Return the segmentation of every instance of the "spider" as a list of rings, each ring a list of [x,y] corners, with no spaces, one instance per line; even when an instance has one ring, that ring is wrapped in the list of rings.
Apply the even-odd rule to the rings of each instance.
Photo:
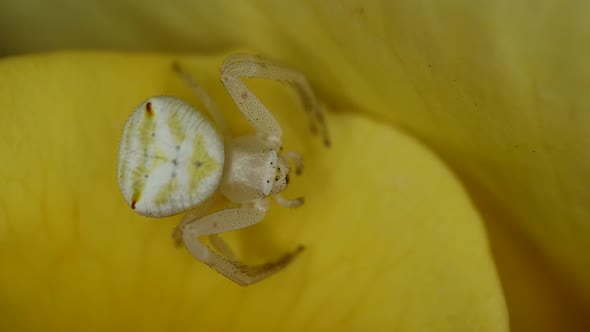
[[[241,79],[256,77],[288,82],[297,90],[310,119],[312,132],[320,132],[327,147],[330,143],[323,113],[304,74],[261,57],[248,54],[234,54],[225,59],[221,67],[221,82],[245,118],[256,131],[255,135],[233,137],[214,102],[199,84],[175,62],[173,68],[203,102],[215,124],[183,100],[168,96],[155,96],[144,101],[130,116],[125,125],[120,144],[117,175],[120,188],[125,201],[136,212],[147,217],[165,217],[186,212],[172,235],[178,244],[183,243],[192,256],[236,283],[245,286],[267,278],[283,269],[304,250],[302,245],[276,260],[260,265],[251,266],[238,261],[230,248],[218,234],[248,227],[260,222],[269,208],[269,197],[273,197],[278,204],[287,207],[297,207],[303,205],[303,198],[287,199],[280,194],[288,186],[290,169],[288,162],[294,163],[296,174],[301,173],[303,165],[300,155],[295,152],[282,153],[282,129],[272,114],[248,88]],[[235,206],[212,212],[213,204],[223,197]],[[199,239],[207,235],[212,249]]]

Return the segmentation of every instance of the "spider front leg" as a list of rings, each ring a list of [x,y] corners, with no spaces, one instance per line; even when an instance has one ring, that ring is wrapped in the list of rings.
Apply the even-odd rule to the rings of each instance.
[[[276,148],[280,148],[282,129],[271,113],[248,88],[240,78],[247,77],[256,77],[288,82],[294,86],[298,92],[309,115],[312,132],[318,132],[318,127],[326,146],[331,145],[324,117],[319,104],[307,80],[303,74],[294,70],[274,63],[267,59],[247,54],[236,54],[228,57],[224,62],[221,68],[221,80],[224,85],[246,119]]]
[[[287,266],[296,256],[302,252],[304,246],[300,246],[295,250],[286,254],[277,260],[262,265],[252,266],[246,265],[235,260],[231,257],[225,257],[212,250],[199,240],[199,236],[214,235],[229,231],[245,228],[255,224],[262,220],[265,214],[263,210],[255,208],[237,208],[222,210],[206,216],[185,225],[182,231],[182,239],[186,247],[193,257],[203,262],[220,273],[238,284],[245,286],[269,277]],[[214,246],[233,257],[233,254],[222,239],[214,236],[210,238]]]

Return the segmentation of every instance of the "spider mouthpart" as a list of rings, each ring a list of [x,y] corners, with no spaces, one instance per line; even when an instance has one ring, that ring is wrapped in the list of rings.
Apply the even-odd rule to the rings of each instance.
[[[285,178],[286,184],[289,184],[290,179],[289,174],[286,174]]]

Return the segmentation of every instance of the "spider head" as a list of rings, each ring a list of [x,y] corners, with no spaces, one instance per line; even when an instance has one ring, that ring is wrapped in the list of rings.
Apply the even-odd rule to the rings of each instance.
[[[290,170],[285,161],[282,157],[278,157],[276,163],[277,163],[276,168],[274,180],[271,192],[273,194],[277,194],[285,190],[288,184],[289,180],[289,172]]]

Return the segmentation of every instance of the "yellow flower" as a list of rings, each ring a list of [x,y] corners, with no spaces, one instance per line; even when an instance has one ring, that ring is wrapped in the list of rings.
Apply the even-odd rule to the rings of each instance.
[[[0,95],[4,106],[0,116],[0,181],[0,330],[286,330],[508,331],[576,330],[589,323],[583,316],[590,306],[589,224],[590,117],[587,12],[586,2],[557,3],[545,0],[528,6],[504,1],[376,1],[283,2],[279,1],[161,2],[127,0],[93,5],[54,1],[49,8],[23,7],[22,3],[0,3],[2,48],[7,54],[84,47],[132,50],[193,51],[200,55],[67,52],[0,59]],[[328,151],[308,133],[304,113],[286,88],[266,81],[252,84],[284,126],[286,148],[302,151],[307,161],[305,173],[294,180],[287,193],[306,196],[306,205],[293,211],[275,206],[261,225],[229,235],[231,242],[247,260],[267,260],[302,243],[308,248],[289,268],[272,278],[248,288],[236,286],[173,245],[170,234],[179,217],[156,220],[136,216],[124,203],[116,185],[116,154],[120,131],[130,111],[150,95],[172,94],[200,104],[170,69],[170,61],[179,59],[210,91],[237,132],[248,129],[218,81],[218,68],[224,56],[238,47],[261,52],[304,71],[331,112],[328,118],[334,144]]]

